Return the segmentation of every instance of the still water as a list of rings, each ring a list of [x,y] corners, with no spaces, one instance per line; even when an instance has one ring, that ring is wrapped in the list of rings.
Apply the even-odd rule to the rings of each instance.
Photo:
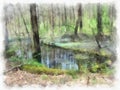
[[[76,61],[74,57],[75,57],[75,52],[74,52],[70,50],[65,50],[60,48],[52,47],[45,45],[41,45],[41,63],[48,67],[48,68],[52,68],[67,69],[73,69],[77,70],[78,68],[77,62]],[[16,44],[17,48],[16,52],[16,56],[21,57],[28,59],[32,59],[32,52],[31,43],[32,43],[30,39],[28,38],[29,39],[16,40],[18,41],[14,40],[9,42],[9,46],[10,44],[11,46]],[[106,44],[105,42],[104,45],[110,45],[109,47],[107,46],[108,49],[107,53],[112,51],[115,52],[115,51],[114,47],[111,47],[111,46],[114,46],[108,43]],[[86,45],[83,45],[85,48],[89,47],[89,48],[96,48],[92,46],[91,47],[90,46],[91,45],[93,44],[89,43],[91,44],[89,45],[87,44],[87,47],[86,46]],[[113,56],[115,56],[113,52],[112,55]],[[92,58],[92,62],[94,59],[96,58]],[[87,59],[91,59],[90,57]],[[113,59],[114,61],[114,58]]]
[[[64,69],[62,70],[67,69],[76,69],[74,70],[78,69],[78,67],[76,63],[76,60],[74,58],[74,52],[73,52],[69,50],[65,50],[60,48],[56,48],[44,45],[42,45],[41,48],[41,57],[42,57],[41,59],[41,63],[48,67],[49,68],[55,68]],[[23,57],[27,59],[32,59],[32,48],[30,47],[31,41],[28,39],[24,39],[20,41],[18,40],[19,41],[14,40],[10,42],[9,41],[9,45],[15,45],[17,46],[16,55],[18,57]]]
[[[76,63],[76,60],[74,58],[74,53],[72,51],[68,50],[61,49],[59,48],[55,48],[47,46],[42,46],[42,63],[48,67],[50,68],[54,68],[67,69],[78,69],[78,67]]]

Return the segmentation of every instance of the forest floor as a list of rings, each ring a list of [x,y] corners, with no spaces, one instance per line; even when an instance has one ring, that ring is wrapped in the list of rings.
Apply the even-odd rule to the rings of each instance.
[[[89,86],[104,85],[111,86],[109,87],[113,86],[115,80],[113,76],[111,76],[95,73],[80,74],[73,78],[72,76],[64,74],[62,75],[54,75],[38,74],[32,74],[28,72],[24,71],[17,69],[19,70],[11,71],[5,74],[6,78],[5,77],[5,81],[4,81],[7,86],[14,86],[18,85],[16,86],[32,85],[39,85],[44,87],[49,86],[55,85],[60,86],[64,85],[71,86],[77,85],[80,86]],[[10,69],[11,68],[10,63],[9,61],[7,64],[6,62],[6,69]]]
[[[32,74],[25,71],[19,70],[19,69],[17,70],[13,70],[9,72],[8,72],[4,75],[6,76],[5,81],[4,81],[7,86],[17,86],[32,85],[39,85],[44,87],[49,86],[55,86],[53,85],[60,86],[64,85],[71,86],[77,85],[80,86],[90,86],[103,85],[107,86],[106,85],[111,87],[112,85],[113,87],[114,81],[115,81],[113,76],[102,75],[97,73],[96,74],[92,73],[88,74],[81,74],[77,75],[74,79],[72,76],[64,74],[62,75],[54,75],[38,74]]]

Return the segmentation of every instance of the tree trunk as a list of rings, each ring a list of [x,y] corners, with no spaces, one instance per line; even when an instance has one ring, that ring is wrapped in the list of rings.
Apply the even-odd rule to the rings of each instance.
[[[78,30],[79,20],[78,21],[77,19],[76,24],[74,31],[74,34],[77,35],[78,34]]]
[[[72,6],[72,10],[73,16],[73,22],[75,22],[75,13],[74,6]]]
[[[55,23],[54,20],[54,14],[53,5],[51,3],[51,10],[52,8],[51,13],[51,17],[52,29],[54,30]],[[54,31],[53,32],[54,34]]]
[[[103,35],[102,24],[102,9],[100,4],[98,4],[97,7],[97,28],[98,30],[97,35],[97,39],[100,40],[101,40]]]
[[[82,32],[82,4],[79,5],[78,14],[79,24],[80,28],[80,32]]]
[[[40,63],[41,61],[41,51],[39,39],[38,25],[37,15],[36,10],[36,4],[30,4],[30,11],[31,19],[31,23],[33,34],[34,48],[34,50],[33,57],[39,61]]]
[[[67,19],[67,12],[65,4],[64,7],[64,22],[65,20],[64,25],[66,25]]]
[[[61,15],[59,6],[57,7],[58,13],[57,17],[58,15],[59,25],[58,23],[60,29],[61,24]]]
[[[74,34],[77,35],[78,33],[78,27],[80,24],[80,29],[82,33],[82,5],[80,3],[78,11],[78,20],[76,22],[75,31],[74,29]]]

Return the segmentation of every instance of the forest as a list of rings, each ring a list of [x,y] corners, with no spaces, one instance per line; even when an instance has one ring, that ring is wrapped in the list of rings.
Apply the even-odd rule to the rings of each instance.
[[[5,38],[5,57],[7,58],[6,63],[6,69],[4,73],[7,77],[5,81],[6,85],[26,85],[37,84],[45,86],[49,83],[47,81],[51,82],[50,84],[68,84],[73,81],[75,83],[71,85],[78,84],[89,85],[104,84],[111,85],[114,80],[115,67],[113,66],[116,59],[116,29],[115,27],[116,11],[113,3],[106,3],[102,4],[98,3],[94,4],[83,4],[79,3],[75,5],[57,4],[37,4],[33,3],[31,4],[8,4],[4,6],[4,15],[5,33],[6,31]]]

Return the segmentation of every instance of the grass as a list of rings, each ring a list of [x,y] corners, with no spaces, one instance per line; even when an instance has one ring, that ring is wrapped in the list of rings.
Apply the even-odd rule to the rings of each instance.
[[[67,69],[66,74],[72,76],[73,80],[74,79],[78,78],[78,74],[79,72],[75,70],[68,70]]]

